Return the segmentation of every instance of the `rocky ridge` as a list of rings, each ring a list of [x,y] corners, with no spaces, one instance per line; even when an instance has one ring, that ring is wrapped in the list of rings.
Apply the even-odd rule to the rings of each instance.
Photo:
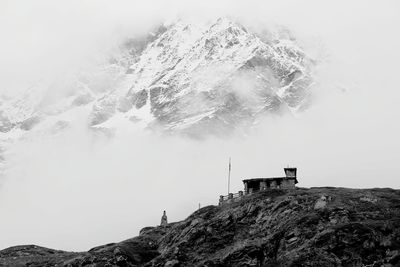
[[[19,246],[0,251],[0,266],[387,266],[400,266],[400,191],[391,189],[299,188],[291,191],[281,190],[271,190],[246,196],[242,201],[221,206],[207,206],[197,211],[181,222],[171,223],[166,227],[147,227],[141,230],[139,236],[117,243],[97,247],[82,253],[61,252],[33,246]]]

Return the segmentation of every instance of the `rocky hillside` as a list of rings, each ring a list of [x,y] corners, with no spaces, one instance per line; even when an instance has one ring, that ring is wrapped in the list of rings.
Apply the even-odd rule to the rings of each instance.
[[[119,243],[100,246],[83,253],[62,252],[34,246],[22,246],[10,248],[0,251],[0,266],[387,266],[400,266],[400,190],[386,189],[300,188],[292,191],[277,190],[264,192],[245,197],[242,201],[222,206],[207,206],[195,212],[183,221],[170,224],[166,227],[149,227],[142,229],[139,236]]]

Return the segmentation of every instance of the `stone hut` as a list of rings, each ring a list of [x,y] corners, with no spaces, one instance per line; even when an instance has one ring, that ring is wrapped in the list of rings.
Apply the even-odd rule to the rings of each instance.
[[[291,168],[287,167],[289,168],[284,168],[285,176],[283,177],[261,178],[255,178],[247,179],[243,180],[244,186],[244,191],[240,191],[237,193],[230,193],[226,196],[220,195],[219,201],[219,205],[240,201],[244,196],[260,191],[270,189],[295,189],[295,185],[298,183],[297,178],[297,168]]]
[[[294,189],[296,184],[298,183],[297,178],[297,168],[291,168],[287,167],[289,168],[284,168],[285,177],[260,178],[255,178],[247,179],[243,180],[244,186],[244,193],[247,194],[251,194],[251,193],[268,189]]]

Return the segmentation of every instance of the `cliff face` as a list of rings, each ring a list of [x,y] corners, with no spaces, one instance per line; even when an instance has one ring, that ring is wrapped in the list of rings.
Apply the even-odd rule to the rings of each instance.
[[[170,224],[166,227],[149,227],[142,229],[139,236],[119,243],[97,247],[82,253],[68,253],[31,246],[21,246],[0,251],[0,266],[7,266],[67,266],[400,266],[400,190],[381,189],[310,188],[289,191],[273,190],[247,196],[240,202],[218,206],[209,206],[196,211],[184,221]]]

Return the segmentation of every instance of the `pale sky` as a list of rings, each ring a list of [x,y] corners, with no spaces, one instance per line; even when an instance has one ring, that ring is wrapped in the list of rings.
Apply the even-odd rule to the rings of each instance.
[[[141,228],[158,224],[165,209],[170,221],[183,220],[198,207],[217,203],[219,194],[226,194],[227,160],[232,157],[232,191],[242,190],[241,180],[248,177],[282,175],[284,165],[298,166],[299,186],[377,187],[400,188],[399,150],[400,78],[398,70],[400,39],[398,28],[400,3],[396,1],[224,1],[34,1],[2,1],[0,3],[0,92],[11,95],[26,88],[33,81],[53,78],[95,62],[125,38],[146,32],[152,25],[178,14],[191,17],[230,15],[256,28],[266,24],[281,24],[288,27],[310,53],[322,53],[324,62],[314,71],[318,83],[313,104],[309,109],[295,117],[285,116],[266,120],[257,132],[245,138],[233,138],[226,140],[212,139],[197,141],[174,137],[166,138],[151,135],[121,136],[112,140],[95,139],[79,125],[62,135],[51,139],[39,138],[34,142],[22,143],[14,147],[15,155],[11,162],[12,167],[0,183],[0,249],[13,245],[32,244],[67,250],[86,250],[98,245],[119,241],[135,236]]]

